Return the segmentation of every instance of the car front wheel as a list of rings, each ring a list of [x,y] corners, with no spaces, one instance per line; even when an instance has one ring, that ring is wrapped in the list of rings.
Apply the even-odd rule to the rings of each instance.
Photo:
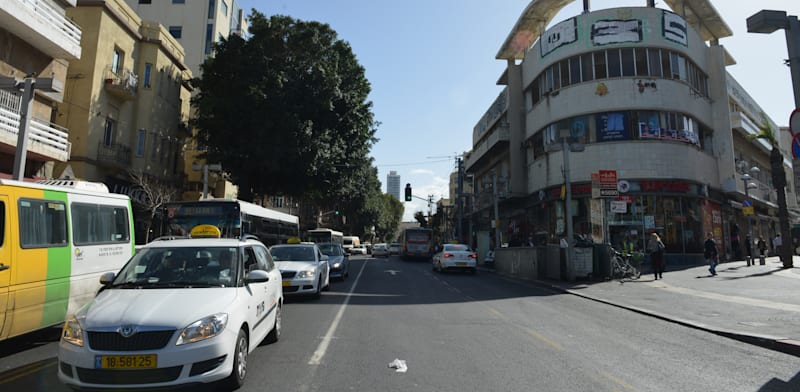
[[[247,335],[246,335],[245,331],[240,329],[235,344],[233,367],[230,375],[227,380],[227,386],[233,389],[237,389],[243,386],[247,373],[247,361],[249,348]]]
[[[281,317],[282,307],[279,302],[275,310],[275,320],[273,328],[268,334],[265,340],[267,344],[268,343],[274,343],[278,341],[280,337],[281,331]]]

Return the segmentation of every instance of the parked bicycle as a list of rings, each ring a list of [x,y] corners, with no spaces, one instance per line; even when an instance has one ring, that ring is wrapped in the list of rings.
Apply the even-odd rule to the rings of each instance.
[[[624,253],[614,248],[609,243],[609,247],[611,254],[611,268],[612,278],[617,279],[637,279],[641,276],[640,265],[643,254],[637,252],[631,253]]]

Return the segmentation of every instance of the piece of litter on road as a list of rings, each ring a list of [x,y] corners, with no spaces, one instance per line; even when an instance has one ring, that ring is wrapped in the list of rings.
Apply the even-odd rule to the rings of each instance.
[[[396,359],[387,365],[390,368],[396,369],[396,372],[405,372],[407,371],[407,367],[406,362],[405,360]]]

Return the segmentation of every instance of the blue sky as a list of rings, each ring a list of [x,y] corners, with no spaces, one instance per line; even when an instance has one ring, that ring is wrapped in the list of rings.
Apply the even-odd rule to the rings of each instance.
[[[385,191],[386,176],[391,169],[401,174],[401,184],[411,183],[416,196],[423,198],[434,194],[434,200],[448,196],[449,175],[455,168],[455,156],[472,148],[472,128],[503,88],[495,84],[505,67],[505,61],[494,59],[497,52],[529,1],[525,0],[271,0],[238,0],[245,11],[254,8],[267,15],[281,14],[304,20],[314,20],[329,24],[343,40],[348,41],[360,63],[364,66],[372,88],[371,99],[376,120],[380,122],[372,152]],[[795,107],[789,69],[782,61],[788,58],[784,31],[780,30],[769,35],[746,33],[746,18],[763,9],[785,10],[790,15],[800,15],[800,0],[711,0],[735,35],[720,41],[738,62],[727,69],[778,125],[788,126],[789,116]],[[625,6],[646,6],[647,0],[592,0],[591,5],[594,10]],[[411,221],[415,211],[427,211],[427,203],[416,198],[405,204],[404,221]],[[554,23],[582,12],[582,1],[573,1],[554,18]]]

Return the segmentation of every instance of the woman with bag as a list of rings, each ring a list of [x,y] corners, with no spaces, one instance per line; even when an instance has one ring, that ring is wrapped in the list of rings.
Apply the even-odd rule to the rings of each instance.
[[[665,247],[657,233],[652,233],[647,245],[647,250],[650,255],[651,261],[651,266],[656,280],[663,278],[664,266],[664,251]]]

